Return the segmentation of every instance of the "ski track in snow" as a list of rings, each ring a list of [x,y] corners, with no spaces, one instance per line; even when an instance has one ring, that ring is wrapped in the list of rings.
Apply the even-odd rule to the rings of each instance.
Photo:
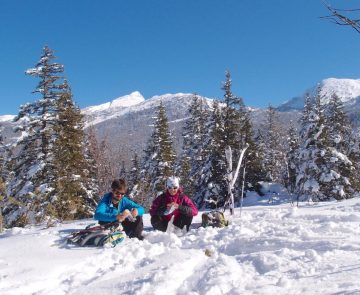
[[[286,204],[267,206],[253,206],[243,208],[241,219],[237,209],[230,225],[224,229],[208,228],[194,228],[184,236],[150,231],[149,215],[144,215],[145,231],[145,241],[127,239],[114,248],[82,248],[64,245],[63,238],[76,228],[81,228],[94,221],[86,220],[67,223],[51,228],[31,227],[23,229],[13,228],[0,235],[0,294],[212,294],[338,294],[360,294],[360,198],[340,202],[321,203],[311,206],[305,203],[298,208]],[[196,217],[194,227],[199,226],[200,215]],[[204,254],[206,249],[210,253],[210,257]]]

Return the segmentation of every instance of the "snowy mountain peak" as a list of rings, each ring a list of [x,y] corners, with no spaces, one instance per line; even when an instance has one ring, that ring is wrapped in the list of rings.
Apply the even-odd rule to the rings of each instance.
[[[356,103],[356,99],[360,96],[360,79],[345,79],[329,78],[323,80],[319,83],[306,91],[302,96],[295,97],[279,106],[278,110],[282,111],[301,110],[304,105],[304,100],[307,93],[308,93],[313,97],[316,93],[318,86],[322,87],[321,88],[322,103],[327,104],[334,93],[336,93],[345,105],[350,105]]]
[[[139,104],[140,103],[145,101],[145,99],[138,90],[128,95],[122,96],[115,99],[110,102],[95,106],[91,106],[83,109],[83,113],[84,112],[88,114],[100,112],[104,111],[108,111],[118,109],[124,108]]]
[[[323,103],[327,103],[332,94],[335,93],[339,96],[344,103],[350,102],[354,102],[354,98],[355,99],[360,96],[360,79],[343,79],[329,78],[321,81],[321,94],[324,98]],[[316,89],[313,90],[316,91]]]
[[[135,91],[128,95],[123,96],[115,99],[110,103],[110,108],[125,107],[127,107],[135,105],[145,101],[145,99],[139,91]]]

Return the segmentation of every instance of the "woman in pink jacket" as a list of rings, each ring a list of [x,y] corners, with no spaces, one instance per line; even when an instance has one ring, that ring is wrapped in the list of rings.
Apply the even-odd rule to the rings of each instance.
[[[182,190],[179,186],[179,179],[174,176],[167,178],[166,187],[166,191],[154,200],[150,209],[151,221],[153,228],[165,232],[169,221],[174,216],[173,224],[182,230],[185,225],[188,232],[192,221],[193,217],[198,214],[198,210],[195,205],[192,201],[188,196],[184,195]]]

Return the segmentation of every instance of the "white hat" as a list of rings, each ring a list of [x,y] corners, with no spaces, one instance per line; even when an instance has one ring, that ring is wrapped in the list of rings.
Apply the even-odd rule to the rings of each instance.
[[[173,187],[177,187],[178,189],[179,185],[179,178],[174,176],[172,176],[168,178],[166,182],[167,189],[168,188]]]

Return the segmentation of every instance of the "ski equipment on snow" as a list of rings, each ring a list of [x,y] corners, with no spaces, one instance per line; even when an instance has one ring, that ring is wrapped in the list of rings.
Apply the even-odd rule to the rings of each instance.
[[[227,168],[227,177],[229,205],[230,205],[230,212],[232,216],[234,213],[234,199],[233,190],[238,176],[242,161],[243,158],[246,150],[249,146],[249,145],[250,144],[246,143],[245,147],[242,149],[240,155],[237,167],[234,173],[232,170],[232,154],[231,147],[227,146],[225,150],[225,154],[227,162],[228,167]]]
[[[113,247],[122,242],[125,238],[125,233],[119,229],[119,225],[116,221],[105,225],[96,225],[92,224],[88,225],[85,229],[77,231],[71,234],[67,239],[67,243],[74,244],[82,247],[85,246],[104,246],[105,244],[109,244]]]

